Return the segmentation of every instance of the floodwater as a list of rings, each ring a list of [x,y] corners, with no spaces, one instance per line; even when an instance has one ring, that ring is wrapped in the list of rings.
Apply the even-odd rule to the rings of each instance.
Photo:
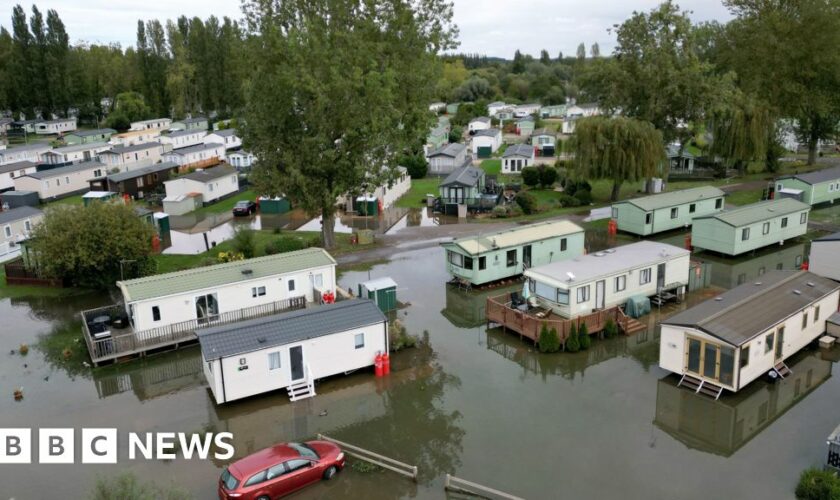
[[[417,484],[392,473],[345,470],[335,480],[303,490],[296,498],[443,498],[443,475],[449,473],[530,499],[561,498],[790,498],[800,471],[823,460],[826,437],[837,424],[840,381],[832,375],[840,351],[806,350],[790,363],[795,375],[774,385],[758,381],[743,392],[714,401],[675,387],[676,379],[658,368],[658,318],[685,306],[669,306],[646,317],[650,329],[634,336],[595,341],[588,352],[543,355],[514,335],[484,328],[483,312],[485,297],[505,291],[466,292],[448,289],[440,247],[396,254],[390,262],[371,269],[371,277],[391,276],[398,284],[398,299],[407,305],[397,313],[409,331],[423,338],[422,346],[394,354],[392,376],[377,380],[368,370],[320,382],[316,398],[291,404],[282,392],[218,407],[213,402],[204,383],[198,350],[193,348],[91,372],[77,357],[62,361],[60,342],[52,342],[53,348],[34,347],[26,357],[9,353],[21,343],[35,344],[79,328],[76,311],[111,302],[107,296],[82,296],[70,299],[0,299],[5,350],[0,352],[0,422],[6,427],[117,427],[124,447],[127,432],[171,431],[175,432],[232,431],[238,458],[279,441],[311,438],[320,432],[418,466],[421,475]],[[119,465],[4,465],[0,470],[0,498],[47,498],[59,491],[67,498],[84,498],[97,477],[128,469],[164,485],[174,481],[200,498],[212,498],[222,462],[189,460],[129,462],[123,449]],[[690,293],[688,304],[709,298],[732,282],[722,278],[715,287]],[[369,277],[367,272],[344,272],[340,286],[352,287]],[[14,403],[12,391],[23,385],[26,399]],[[770,270],[777,256],[758,256]]]

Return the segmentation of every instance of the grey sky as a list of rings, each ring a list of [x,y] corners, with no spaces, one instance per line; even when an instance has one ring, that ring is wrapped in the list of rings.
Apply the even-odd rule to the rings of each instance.
[[[606,30],[627,18],[634,10],[647,11],[659,4],[659,0],[455,0],[455,20],[461,31],[459,51],[511,58],[516,48],[535,56],[545,47],[554,58],[559,50],[572,55],[580,42],[584,42],[588,49],[594,41],[599,43],[603,54],[610,53],[615,38]],[[141,19],[171,19],[183,14],[205,18],[211,15],[240,17],[239,0],[37,0],[40,10],[56,9],[66,25],[72,42],[81,40],[100,43],[120,42],[123,46],[133,45],[136,33],[136,20]],[[684,0],[679,3],[682,8],[693,12],[692,17],[697,21],[729,19],[728,12],[718,0]],[[0,0],[0,24],[10,29],[11,7],[17,2]],[[21,3],[29,13],[31,3]]]

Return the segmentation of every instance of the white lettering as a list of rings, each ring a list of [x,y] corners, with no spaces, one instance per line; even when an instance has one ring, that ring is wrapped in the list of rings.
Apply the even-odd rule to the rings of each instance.
[[[175,446],[175,433],[169,432],[161,432],[156,435],[157,449],[157,459],[165,460],[166,459],[175,459],[177,456],[174,451],[170,452],[167,450],[174,450]]]
[[[135,460],[138,452],[146,459],[149,460],[153,458],[154,445],[154,441],[151,433],[147,432],[143,441],[137,433],[129,433],[129,460]]]
[[[214,443],[217,448],[226,450],[225,453],[215,453],[215,458],[219,460],[226,460],[232,458],[234,454],[234,448],[232,443],[233,439],[233,434],[229,432],[222,432],[214,435]]]
[[[187,436],[183,433],[179,433],[178,437],[180,442],[182,452],[185,459],[192,459],[193,453],[197,452],[198,458],[205,460],[207,459],[210,447],[213,441],[213,435],[208,433],[203,436],[196,434],[189,435],[189,441],[187,441]]]

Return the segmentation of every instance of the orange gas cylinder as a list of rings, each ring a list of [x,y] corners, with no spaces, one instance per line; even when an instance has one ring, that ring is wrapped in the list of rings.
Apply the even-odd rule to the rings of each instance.
[[[690,250],[692,249],[692,239],[691,234],[687,234],[685,237],[684,242],[684,248]]]
[[[154,253],[158,253],[160,250],[160,238],[156,233],[152,238],[152,248]]]
[[[383,367],[383,375],[389,375],[390,371],[390,358],[388,353],[386,351],[386,353],[382,355]]]
[[[806,272],[809,268],[809,262],[804,260],[801,266],[801,270],[806,270]]]
[[[611,235],[616,235],[617,233],[617,221],[613,219],[611,219],[608,223],[608,234]]]
[[[375,368],[375,377],[383,377],[384,370],[383,358],[381,353],[377,353],[374,364]]]
[[[378,211],[377,214],[382,214],[383,212],[383,207],[382,200],[380,199],[376,202],[378,203],[377,206]]]

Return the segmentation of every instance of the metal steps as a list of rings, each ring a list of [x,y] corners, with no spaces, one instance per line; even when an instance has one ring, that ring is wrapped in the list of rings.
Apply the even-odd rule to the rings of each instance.
[[[678,384],[678,387],[685,387],[693,391],[698,394],[702,394],[711,397],[717,401],[722,394],[724,388],[708,381],[694,377],[685,373]]]
[[[309,367],[307,366],[305,371],[306,375],[304,379],[287,387],[287,391],[289,396],[290,401],[294,402],[300,400],[314,397],[316,394],[314,386],[314,380],[311,374]]]
[[[783,362],[785,361],[781,361],[774,366],[774,370],[779,376],[779,377],[783,379],[789,376],[793,373],[791,369]]]

